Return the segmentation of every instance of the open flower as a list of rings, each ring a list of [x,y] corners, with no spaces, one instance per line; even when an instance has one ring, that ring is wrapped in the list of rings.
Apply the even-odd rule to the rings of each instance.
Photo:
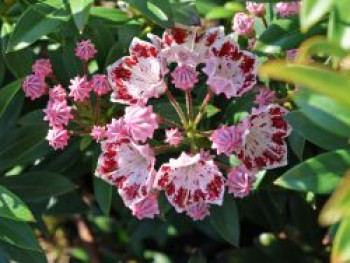
[[[226,184],[228,188],[228,193],[232,193],[235,197],[242,198],[250,194],[251,190],[252,190],[252,186],[255,180],[255,176],[254,175],[251,171],[247,170],[245,166],[243,165],[241,166],[237,166],[233,168],[232,168],[228,174]]]
[[[152,106],[140,106],[134,105],[126,108],[125,111],[124,120],[125,126],[131,137],[136,141],[145,142],[148,138],[152,138],[154,132],[158,127],[157,119],[157,115],[153,111]]]
[[[287,110],[278,105],[271,104],[271,105],[257,109],[252,114],[245,118],[241,124],[244,131],[242,144],[241,148],[237,150],[238,158],[242,160],[246,167],[251,170],[256,169],[270,169],[283,166],[287,164],[287,146],[284,139],[290,134],[291,128],[283,118],[283,117],[287,112]]]
[[[151,190],[154,178],[154,166],[155,160],[153,150],[147,145],[138,145],[134,143],[128,138],[123,138],[113,141],[102,141],[102,153],[99,158],[96,173],[97,176],[117,187],[119,193],[127,207],[131,207],[142,200],[147,197]]]
[[[109,141],[111,141],[119,139],[126,137],[129,137],[128,132],[126,129],[124,119],[122,118],[117,119],[113,118],[109,124],[107,124],[106,136]]]
[[[208,77],[207,83],[212,91],[218,95],[222,93],[228,98],[237,97],[241,96],[252,89],[256,82],[256,78],[257,62],[255,56],[249,52],[240,50],[236,43],[231,38],[226,38],[225,40],[213,46],[211,57],[207,60],[203,71]]]
[[[47,86],[43,77],[39,75],[37,75],[31,74],[26,77],[23,82],[22,87],[26,97],[28,97],[32,100],[33,100],[42,96],[46,92]]]
[[[155,183],[155,187],[164,191],[169,201],[175,208],[177,212],[189,211],[193,205],[201,203],[221,205],[222,203],[224,191],[224,178],[219,170],[212,160],[203,160],[199,154],[192,156],[184,152],[176,159],[170,159],[169,163],[163,164],[160,168],[156,176]]]

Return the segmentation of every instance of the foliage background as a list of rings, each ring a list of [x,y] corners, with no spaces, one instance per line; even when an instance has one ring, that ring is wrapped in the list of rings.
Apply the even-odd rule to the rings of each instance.
[[[273,10],[274,0],[255,2],[268,2],[266,18],[269,26],[265,29],[261,20],[256,19],[255,28],[258,39],[254,49],[261,63],[271,61],[260,67],[261,81],[287,99],[287,105],[293,111],[285,118],[295,130],[289,139],[289,166],[264,173],[253,194],[244,200],[226,199],[223,208],[213,208],[211,217],[201,222],[193,222],[184,216],[176,214],[166,203],[162,204],[162,216],[154,220],[138,221],[132,218],[113,189],[92,175],[98,154],[98,146],[87,137],[75,138],[63,152],[53,152],[44,139],[48,128],[42,120],[45,101],[40,99],[34,102],[25,99],[20,89],[23,76],[28,74],[35,57],[49,57],[60,82],[68,85],[69,79],[82,72],[80,61],[73,55],[76,40],[90,38],[99,51],[96,60],[89,65],[90,72],[103,72],[107,65],[124,55],[132,38],[136,35],[144,39],[148,32],[161,33],[163,29],[179,23],[189,25],[201,22],[207,25],[223,24],[230,33],[232,16],[239,11],[244,11],[244,1],[206,0],[128,0],[130,7],[123,11],[114,1],[64,0],[2,0],[0,4],[1,28],[0,87],[0,262],[16,261],[21,262],[242,262],[329,262],[350,262],[350,226],[349,211],[350,175],[344,176],[350,165],[349,137],[350,131],[350,78],[349,51],[350,47],[349,4],[347,0],[303,0],[301,14],[285,19],[277,18]],[[250,99],[245,97],[230,103],[220,117],[232,123],[249,108],[246,103]],[[285,50],[300,48],[295,61],[285,61]],[[287,93],[296,84],[299,92]],[[245,39],[238,39],[244,48],[247,44]]]

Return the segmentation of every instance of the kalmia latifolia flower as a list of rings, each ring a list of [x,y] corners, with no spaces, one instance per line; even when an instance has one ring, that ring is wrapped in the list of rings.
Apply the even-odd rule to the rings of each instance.
[[[70,90],[69,96],[73,98],[73,100],[77,102],[79,101],[81,102],[89,98],[90,96],[90,92],[92,88],[90,84],[87,80],[85,76],[81,77],[80,76],[76,76],[74,79],[70,80],[70,86],[68,87]]]
[[[284,140],[290,133],[291,128],[284,119],[283,117],[288,111],[281,106],[272,104],[265,107],[261,107],[253,111],[253,113],[244,119],[240,125],[241,125],[244,130],[242,146],[238,151],[237,149],[238,157],[245,165],[249,169],[271,169],[287,165],[287,146]]]
[[[51,63],[49,59],[37,59],[32,67],[32,70],[34,74],[43,78],[50,76],[52,73],[52,67]]]
[[[158,127],[157,119],[157,115],[153,111],[152,105],[147,107],[143,106],[134,105],[126,108],[125,111],[124,120],[125,126],[131,137],[136,141],[145,142],[148,138],[152,138],[154,132]]]
[[[90,134],[90,136],[98,142],[99,142],[106,138],[107,134],[106,133],[106,128],[104,126],[100,126],[94,125]]]
[[[255,102],[257,105],[261,106],[265,106],[270,104],[276,100],[275,92],[270,90],[270,89],[264,87],[259,89],[259,93],[256,95],[254,103]]]
[[[228,193],[232,194],[235,196],[233,197],[241,198],[245,197],[250,194],[251,190],[252,190],[252,186],[255,180],[255,174],[250,171],[243,165],[241,166],[237,166],[231,169],[227,176],[227,179],[226,184],[228,189]]]
[[[296,2],[288,2],[290,3],[285,2],[281,2],[276,4],[276,10],[280,17],[287,17],[299,13],[301,4],[299,1],[294,1]]]
[[[110,86],[106,75],[100,74],[95,74],[92,78],[90,82],[90,84],[95,93],[99,96],[101,96],[107,94],[111,91],[111,86]]]
[[[253,37],[255,33],[254,26],[254,18],[244,13],[236,13],[233,19],[233,23],[232,30],[239,35],[250,37]]]
[[[219,154],[223,153],[229,156],[236,149],[241,146],[242,140],[242,133],[243,133],[240,127],[233,126],[227,127],[224,126],[214,131],[210,138],[210,139],[213,143],[211,148],[216,149],[218,155]]]
[[[164,190],[169,202],[175,207],[176,211],[180,213],[185,211],[188,212],[190,208],[194,205],[201,203],[221,205],[223,200],[224,188],[224,178],[218,167],[214,164],[213,160],[202,160],[200,153],[192,156],[184,152],[176,159],[170,159],[168,163],[164,164],[160,167],[155,180],[155,187],[160,190]]]
[[[26,77],[23,82],[22,85],[23,90],[26,96],[27,97],[28,97],[32,100],[36,99],[40,97],[46,93],[47,87],[47,86],[43,77],[39,75],[31,74]]]
[[[225,40],[214,45],[212,49],[212,55],[208,59],[204,68],[203,71],[208,77],[207,83],[210,89],[217,95],[223,93],[228,98],[239,97],[252,89],[256,82],[257,61],[255,56],[249,52],[240,50],[236,43],[230,38],[226,38]]]
[[[79,42],[78,41],[75,51],[75,55],[81,59],[82,60],[86,62],[93,58],[94,58],[97,53],[97,51],[95,48],[94,44],[89,40],[83,40]]]
[[[52,101],[56,101],[60,102],[65,101],[67,97],[67,93],[65,89],[59,84],[59,85],[54,86],[53,88],[49,90],[49,100]]]
[[[160,213],[158,205],[157,194],[155,193],[150,193],[149,195],[140,201],[136,203],[132,204],[130,208],[132,211],[133,216],[140,220],[145,218],[149,218],[152,219],[157,215]]]
[[[265,8],[265,4],[263,3],[256,3],[247,1],[246,3],[246,7],[249,12],[254,15],[259,17],[265,15],[266,10]]]
[[[199,202],[201,203],[196,203],[188,208],[187,213],[187,215],[193,219],[194,221],[198,221],[202,220],[207,217],[210,213],[209,210],[209,206],[208,204],[204,202]]]
[[[170,128],[172,129],[168,129],[164,132],[166,133],[166,137],[165,142],[169,144],[169,145],[176,146],[180,145],[183,139],[183,135],[181,133],[178,128]]]
[[[179,66],[173,71],[171,75],[172,77],[172,82],[175,86],[175,87],[180,89],[183,90],[189,90],[193,88],[194,86],[198,81],[198,74],[195,68],[190,66],[182,65],[184,66]]]
[[[106,136],[109,141],[119,139],[123,137],[129,137],[129,134],[125,126],[125,123],[123,118],[115,119],[114,117],[109,124],[107,124]]]
[[[69,137],[69,133],[66,129],[58,127],[53,127],[53,128],[49,130],[47,136],[46,135],[46,140],[48,141],[50,146],[51,146],[56,150],[63,149],[67,146]]]
[[[69,121],[69,120],[74,118],[71,112],[71,110],[72,110],[70,106],[68,106],[66,101],[49,101],[49,102],[46,109],[44,109],[45,115],[44,120],[48,121],[50,126],[58,127],[62,127],[67,125]]]

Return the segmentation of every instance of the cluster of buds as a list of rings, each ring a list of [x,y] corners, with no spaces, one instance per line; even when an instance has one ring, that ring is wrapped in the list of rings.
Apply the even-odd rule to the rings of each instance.
[[[160,213],[158,205],[159,192],[163,191],[171,205],[180,213],[185,213],[194,220],[201,220],[210,214],[210,205],[222,205],[225,191],[238,198],[243,198],[251,192],[258,171],[287,165],[287,151],[285,139],[290,133],[290,128],[283,118],[287,111],[275,103],[275,93],[266,88],[260,88],[255,100],[256,107],[252,109],[250,114],[240,122],[230,126],[218,124],[207,130],[203,129],[203,118],[209,103],[216,97],[225,100],[237,99],[257,87],[256,82],[257,59],[255,55],[239,48],[232,35],[225,35],[223,27],[211,28],[205,31],[195,27],[185,28],[168,28],[161,37],[149,35],[151,43],[136,38],[130,43],[129,55],[121,58],[107,68],[107,75],[96,74],[89,77],[87,63],[97,54],[93,44],[88,40],[77,43],[76,56],[81,59],[84,72],[84,76],[77,76],[71,80],[67,89],[58,84],[52,70],[49,60],[38,60],[33,67],[33,74],[28,76],[23,83],[23,89],[26,95],[33,99],[48,93],[49,98],[44,120],[48,121],[50,128],[47,138],[50,145],[56,149],[64,149],[70,135],[89,135],[101,144],[101,152],[97,164],[96,175],[116,187],[124,203],[138,219],[151,218]],[[123,116],[108,119],[101,109],[101,97],[110,93],[111,102],[125,105]],[[169,105],[178,114],[178,119],[170,119],[153,109],[159,99],[168,99]],[[230,155],[234,155],[241,161],[240,165],[232,168],[227,165]],[[175,92],[185,98],[186,106],[182,106],[173,94]],[[200,89],[208,94],[198,103],[198,93]],[[167,162],[162,161],[169,153],[173,156]],[[76,125],[74,130],[71,121]],[[223,163],[223,158],[228,161]]]
[[[210,205],[222,205],[225,188],[237,198],[245,197],[251,192],[256,174],[259,170],[276,168],[287,164],[287,150],[284,138],[290,134],[290,128],[283,118],[287,111],[275,103],[275,94],[266,88],[261,88],[255,100],[256,106],[249,115],[239,123],[231,126],[217,125],[211,130],[203,130],[201,123],[208,104],[216,96],[228,100],[238,98],[255,88],[257,61],[252,53],[240,49],[231,35],[225,35],[222,27],[211,28],[204,32],[197,28],[177,28],[166,29],[162,37],[150,35],[151,43],[134,37],[129,49],[130,54],[120,59],[108,67],[108,79],[113,90],[111,97],[111,101],[125,104],[125,114],[106,125],[106,138],[101,142],[102,150],[95,174],[116,187],[124,203],[138,219],[152,218],[159,213],[157,199],[161,190],[178,213],[185,213],[195,220],[201,220],[210,214]],[[179,120],[169,119],[153,110],[159,98],[164,102],[164,96],[177,114]],[[227,157],[235,154],[242,165],[231,168],[218,160]],[[197,98],[193,90],[206,89],[207,93],[199,107],[193,103]],[[174,92],[182,94],[186,101],[186,110],[174,96]],[[163,159],[156,156],[174,154],[167,162],[159,162]],[[158,144],[161,139],[164,143]],[[162,133],[164,137],[160,139]]]
[[[266,8],[264,3],[258,3],[247,1],[246,4],[246,8],[249,14],[244,13],[240,12],[235,14],[232,23],[232,30],[238,35],[244,36],[253,40],[255,36],[254,21],[254,17],[258,17],[261,18],[265,26],[267,26],[267,23],[264,17],[266,12]],[[299,0],[294,2],[281,2],[276,4],[276,13],[281,17],[288,17],[295,14],[299,13],[300,8],[300,4]]]
[[[22,84],[23,90],[26,96],[33,100],[48,94],[48,102],[44,111],[45,115],[44,120],[48,122],[50,127],[46,138],[51,146],[56,150],[63,149],[67,146],[70,136],[77,134],[78,135],[89,134],[97,141],[104,138],[103,130],[98,125],[100,122],[99,116],[100,110],[100,97],[110,93],[111,89],[106,75],[96,74],[90,77],[88,75],[88,62],[95,57],[97,51],[89,39],[78,42],[75,51],[75,55],[81,59],[84,72],[84,76],[77,76],[69,82],[71,83],[66,90],[57,80],[53,72],[52,66],[49,59],[38,59],[32,67],[33,74],[27,76]],[[95,102],[94,107],[91,101]]]

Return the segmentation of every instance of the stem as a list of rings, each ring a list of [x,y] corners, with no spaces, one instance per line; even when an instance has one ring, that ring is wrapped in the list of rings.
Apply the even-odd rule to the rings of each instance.
[[[158,115],[158,122],[161,123],[171,125],[176,127],[182,130],[183,130],[183,127],[176,123],[166,118],[162,117]]]
[[[263,16],[259,17],[261,18],[266,29],[268,26],[268,25],[265,17]]]
[[[91,128],[86,124],[77,118],[79,116],[75,116],[75,119],[73,121],[75,122],[87,131],[90,131]]]
[[[166,90],[166,94],[170,102],[176,111],[180,118],[183,125],[186,130],[188,127],[187,121],[183,112],[180,105],[178,103],[174,97],[168,89]]]
[[[191,91],[190,90],[186,90],[186,105],[188,117],[190,122],[192,123],[193,121],[193,111]]]
[[[85,76],[87,77],[88,73],[88,63],[84,61],[83,62],[83,71]]]
[[[99,116],[100,114],[100,110],[101,98],[98,96],[97,95],[95,106],[95,112],[94,119],[94,123],[98,123]]]
[[[202,118],[207,105],[208,105],[209,102],[213,93],[210,89],[209,90],[205,98],[204,99],[199,112],[196,117],[195,121],[194,122],[194,129],[195,129],[201,120]]]

